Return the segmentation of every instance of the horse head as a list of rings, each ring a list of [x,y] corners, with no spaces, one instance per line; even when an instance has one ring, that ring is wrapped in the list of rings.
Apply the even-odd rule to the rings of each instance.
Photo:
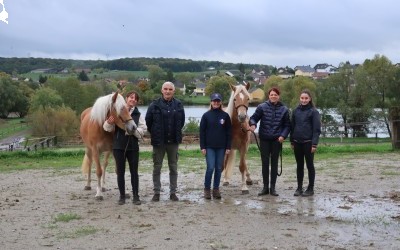
[[[115,123],[120,128],[125,130],[128,134],[132,135],[137,128],[137,127],[131,116],[131,115],[126,105],[125,99],[117,92],[112,96],[112,103],[110,111],[110,114],[114,117]]]
[[[250,83],[246,83],[246,85],[241,85],[235,86],[230,84],[230,88],[232,89],[233,93],[233,107],[235,111],[236,109],[238,119],[240,123],[242,123],[246,121],[247,116],[247,112],[249,105],[250,95],[248,91],[249,87],[250,87]]]

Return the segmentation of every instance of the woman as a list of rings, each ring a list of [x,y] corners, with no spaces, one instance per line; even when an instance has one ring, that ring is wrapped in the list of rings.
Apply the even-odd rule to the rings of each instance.
[[[139,143],[142,139],[144,134],[147,129],[145,121],[136,106],[139,100],[138,92],[132,91],[126,94],[126,98],[127,106],[130,111],[133,120],[137,126],[137,129],[133,135],[127,135],[124,130],[115,125],[114,117],[110,116],[103,125],[104,130],[111,132],[114,131],[113,144],[113,153],[116,164],[117,180],[120,196],[118,202],[119,205],[125,204],[125,161],[128,160],[131,177],[131,181],[133,196],[133,202],[136,206],[141,204],[139,196],[139,180],[138,171],[139,149]]]
[[[256,125],[261,119],[259,130],[260,145],[262,166],[263,188],[258,194],[260,196],[270,194],[274,196],[278,196],[275,188],[278,172],[278,165],[279,153],[283,142],[290,132],[290,121],[288,108],[280,102],[280,92],[278,88],[274,87],[268,91],[268,100],[263,103],[258,105],[254,113],[250,118],[249,124],[252,131],[256,130]],[[271,178],[270,189],[269,186],[269,163],[271,160]]]
[[[221,195],[219,189],[223,162],[225,154],[229,154],[231,147],[231,121],[229,115],[222,110],[222,96],[218,93],[211,94],[210,110],[203,114],[200,124],[200,146],[202,154],[206,156],[207,169],[205,174],[204,189],[204,199],[211,199],[211,180],[214,172],[214,178],[212,194],[215,199],[221,199]]]
[[[314,106],[311,94],[309,90],[303,90],[300,95],[300,104],[294,110],[292,114],[292,127],[290,139],[292,148],[294,152],[297,165],[297,180],[298,186],[293,196],[310,196],[314,195],[315,168],[314,165],[314,154],[317,148],[318,143],[321,130],[320,114],[319,113]],[[305,159],[308,172],[309,183],[305,192],[303,192],[304,164],[304,159]]]

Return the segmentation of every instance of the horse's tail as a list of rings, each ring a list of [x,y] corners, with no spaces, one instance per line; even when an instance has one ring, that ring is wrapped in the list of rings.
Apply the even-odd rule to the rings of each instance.
[[[233,173],[233,169],[236,157],[236,150],[232,148],[229,154],[230,155],[227,155],[225,167],[224,172],[225,172],[224,177],[225,180],[228,181],[231,179]]]
[[[82,172],[84,175],[89,173],[90,169],[91,162],[89,158],[85,152],[84,158],[82,164]]]

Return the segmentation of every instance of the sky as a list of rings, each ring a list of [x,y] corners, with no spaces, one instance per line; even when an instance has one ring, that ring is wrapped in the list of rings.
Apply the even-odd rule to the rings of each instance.
[[[371,59],[377,54],[385,56],[394,63],[400,63],[400,1],[396,0],[278,0],[133,0],[0,0],[4,5],[4,10],[0,4],[0,10],[8,13],[8,24],[0,20],[0,57],[30,57],[96,60],[107,60],[130,57],[171,58],[271,65],[278,67],[291,67],[327,63],[337,67],[341,62],[362,63],[367,59]]]

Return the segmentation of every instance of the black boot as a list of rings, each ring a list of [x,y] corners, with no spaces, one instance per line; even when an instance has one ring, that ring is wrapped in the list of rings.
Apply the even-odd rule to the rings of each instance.
[[[274,196],[279,196],[279,194],[277,194],[275,189],[275,185],[271,185],[270,192],[271,195]]]
[[[303,193],[303,188],[302,187],[298,187],[295,192],[294,195],[295,196],[301,196]]]
[[[314,191],[312,186],[308,186],[306,190],[302,195],[304,197],[312,196],[314,195]]]
[[[269,193],[269,191],[268,187],[264,187],[258,194],[258,196],[268,195]]]
[[[140,200],[139,195],[135,195],[133,196],[133,200],[132,200],[134,205],[141,205],[141,201]]]

